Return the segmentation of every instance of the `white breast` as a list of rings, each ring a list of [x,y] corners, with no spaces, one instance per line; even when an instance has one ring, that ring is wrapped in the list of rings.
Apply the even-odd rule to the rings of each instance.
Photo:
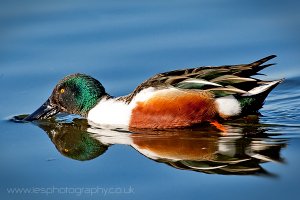
[[[93,108],[89,111],[87,119],[93,124],[96,125],[105,125],[116,126],[121,127],[128,126],[130,121],[132,110],[136,105],[137,102],[141,102],[145,101],[153,96],[153,95],[157,90],[151,87],[143,90],[136,95],[133,99],[130,104],[126,104],[126,103],[113,98],[109,99],[103,99]]]
[[[99,124],[108,125],[106,124],[113,125],[118,125],[127,126],[129,123],[131,113],[131,109],[128,104],[125,104],[125,103],[121,101],[117,101],[114,99],[102,99],[94,108],[89,111],[88,116],[88,120],[92,122],[92,123]]]

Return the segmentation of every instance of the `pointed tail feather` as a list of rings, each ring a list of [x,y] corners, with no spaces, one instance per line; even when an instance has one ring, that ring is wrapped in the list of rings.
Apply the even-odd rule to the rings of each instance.
[[[259,71],[260,71],[267,67],[274,65],[274,63],[268,64],[262,64],[276,57],[276,55],[271,55],[266,57],[251,63],[243,66],[244,69],[237,73],[237,75],[244,77],[249,77],[253,75],[257,75]]]
[[[265,82],[261,85],[250,90],[249,90],[247,94],[244,94],[238,97],[237,98],[241,105],[242,111],[242,113],[246,115],[250,114],[257,113],[260,108],[262,108],[263,105],[265,100],[268,95],[279,83],[283,82],[284,79],[283,79],[278,80]]]
[[[248,91],[249,92],[245,95],[243,96],[251,95],[249,96],[257,95],[261,95],[263,94],[267,96],[272,90],[273,89],[280,83],[283,82],[283,79],[279,79],[281,80],[269,81],[265,82],[264,84],[254,88]]]
[[[276,57],[276,55],[271,55],[269,56],[268,56],[259,60],[256,61],[250,64],[251,65],[254,67],[260,66],[264,63]]]

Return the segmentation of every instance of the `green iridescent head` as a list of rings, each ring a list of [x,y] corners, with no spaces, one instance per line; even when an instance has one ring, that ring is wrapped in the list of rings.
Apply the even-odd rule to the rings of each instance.
[[[100,82],[93,78],[87,75],[83,74],[74,74],[67,76],[58,83],[55,87],[51,95],[47,101],[43,105],[30,115],[23,120],[31,121],[39,119],[43,119],[48,118],[54,115],[59,112],[64,112],[72,114],[78,114],[84,116],[86,116],[90,109],[92,109],[99,101],[103,96],[107,96],[104,88]]]

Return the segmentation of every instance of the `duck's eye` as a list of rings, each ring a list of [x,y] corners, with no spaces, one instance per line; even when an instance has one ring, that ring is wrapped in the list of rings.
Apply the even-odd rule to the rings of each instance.
[[[65,91],[65,89],[63,87],[61,90],[60,88],[60,92],[62,95]]]

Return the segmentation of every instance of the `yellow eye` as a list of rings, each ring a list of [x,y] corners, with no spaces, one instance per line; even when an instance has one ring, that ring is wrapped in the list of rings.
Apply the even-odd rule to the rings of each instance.
[[[62,88],[60,91],[61,94],[65,92],[65,89]]]

